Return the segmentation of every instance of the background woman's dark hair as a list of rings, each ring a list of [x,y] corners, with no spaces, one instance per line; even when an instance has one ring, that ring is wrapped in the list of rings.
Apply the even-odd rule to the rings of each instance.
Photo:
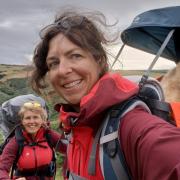
[[[83,14],[77,12],[71,11],[67,11],[57,15],[53,24],[47,26],[40,32],[41,40],[35,49],[33,59],[34,67],[31,78],[31,85],[33,89],[39,94],[41,94],[43,89],[46,87],[46,82],[45,78],[48,71],[48,68],[46,62],[46,58],[48,53],[49,45],[50,40],[58,34],[61,33],[65,35],[69,40],[83,49],[91,53],[95,59],[102,69],[101,76],[105,74],[108,70],[108,61],[106,52],[103,46],[109,44],[115,40],[108,40],[105,36],[104,32],[99,29],[108,28],[113,25],[108,25],[105,17],[102,13],[98,12],[94,12]],[[75,22],[80,19],[82,21]]]

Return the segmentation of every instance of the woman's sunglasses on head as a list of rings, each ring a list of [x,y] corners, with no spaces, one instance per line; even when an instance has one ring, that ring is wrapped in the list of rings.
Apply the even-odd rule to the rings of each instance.
[[[76,27],[81,26],[85,18],[86,17],[80,16],[74,16],[70,17],[63,17],[65,18],[54,20],[56,21],[52,24],[48,25],[42,29],[40,31],[39,35],[42,40],[46,35],[49,32],[55,28],[59,28],[59,29],[67,31],[67,32],[72,28]]]
[[[40,103],[38,102],[27,102],[23,104],[23,107],[32,108],[38,108],[42,107]]]

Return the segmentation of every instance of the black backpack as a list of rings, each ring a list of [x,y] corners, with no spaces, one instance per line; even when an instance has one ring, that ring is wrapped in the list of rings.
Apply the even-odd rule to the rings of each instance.
[[[48,144],[52,150],[53,154],[53,157],[51,162],[47,168],[45,173],[43,169],[43,172],[39,171],[41,172],[36,171],[31,173],[17,174],[19,173],[17,169],[17,164],[18,160],[21,155],[22,152],[25,145],[36,146],[38,146],[38,142],[36,143],[29,144],[25,144],[25,139],[22,132],[22,127],[21,125],[17,125],[11,132],[8,136],[0,146],[0,155],[1,155],[5,147],[10,140],[12,138],[15,136],[16,141],[18,145],[18,149],[17,153],[16,158],[13,163],[11,170],[10,176],[12,179],[15,171],[15,175],[34,176],[32,175],[41,176],[45,176],[54,177],[56,173],[56,162],[55,153],[55,149],[52,144],[51,141],[51,137],[50,132],[49,134],[47,129],[47,132],[45,133],[45,137]]]
[[[111,179],[128,180],[132,179],[131,174],[127,165],[123,152],[121,148],[121,144],[118,138],[118,133],[122,117],[131,110],[138,106],[140,106],[147,110],[148,112],[157,116],[168,122],[174,126],[176,126],[175,121],[171,115],[172,110],[170,104],[164,101],[164,97],[163,92],[159,83],[156,80],[150,79],[143,84],[138,94],[123,102],[115,105],[110,108],[101,126],[96,134],[93,144],[89,162],[88,171],[91,175],[95,174],[95,161],[97,144],[100,143],[100,148],[99,152],[101,169],[105,180],[111,177]]]

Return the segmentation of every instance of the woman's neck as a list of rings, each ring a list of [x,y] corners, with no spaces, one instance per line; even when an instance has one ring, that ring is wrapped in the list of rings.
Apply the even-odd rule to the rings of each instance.
[[[73,105],[67,104],[63,104],[63,108],[64,108],[66,112],[79,112],[80,110],[80,105]]]
[[[35,134],[31,134],[32,139],[34,140],[35,138],[37,133]]]

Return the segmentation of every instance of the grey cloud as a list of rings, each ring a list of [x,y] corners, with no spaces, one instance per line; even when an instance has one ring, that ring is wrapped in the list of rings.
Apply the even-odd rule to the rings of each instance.
[[[104,13],[107,17],[116,19],[120,20],[118,26],[122,29],[129,26],[135,16],[140,13],[150,9],[162,7],[167,6],[179,5],[179,0],[151,0],[147,1],[141,0],[92,0],[90,1],[84,0],[24,0],[0,0],[0,51],[0,63],[13,64],[26,64],[28,60],[24,57],[28,54],[32,54],[35,45],[39,38],[38,35],[40,28],[49,23],[53,18],[55,14],[61,6],[68,5],[79,6],[83,9],[92,10],[98,10]]]

